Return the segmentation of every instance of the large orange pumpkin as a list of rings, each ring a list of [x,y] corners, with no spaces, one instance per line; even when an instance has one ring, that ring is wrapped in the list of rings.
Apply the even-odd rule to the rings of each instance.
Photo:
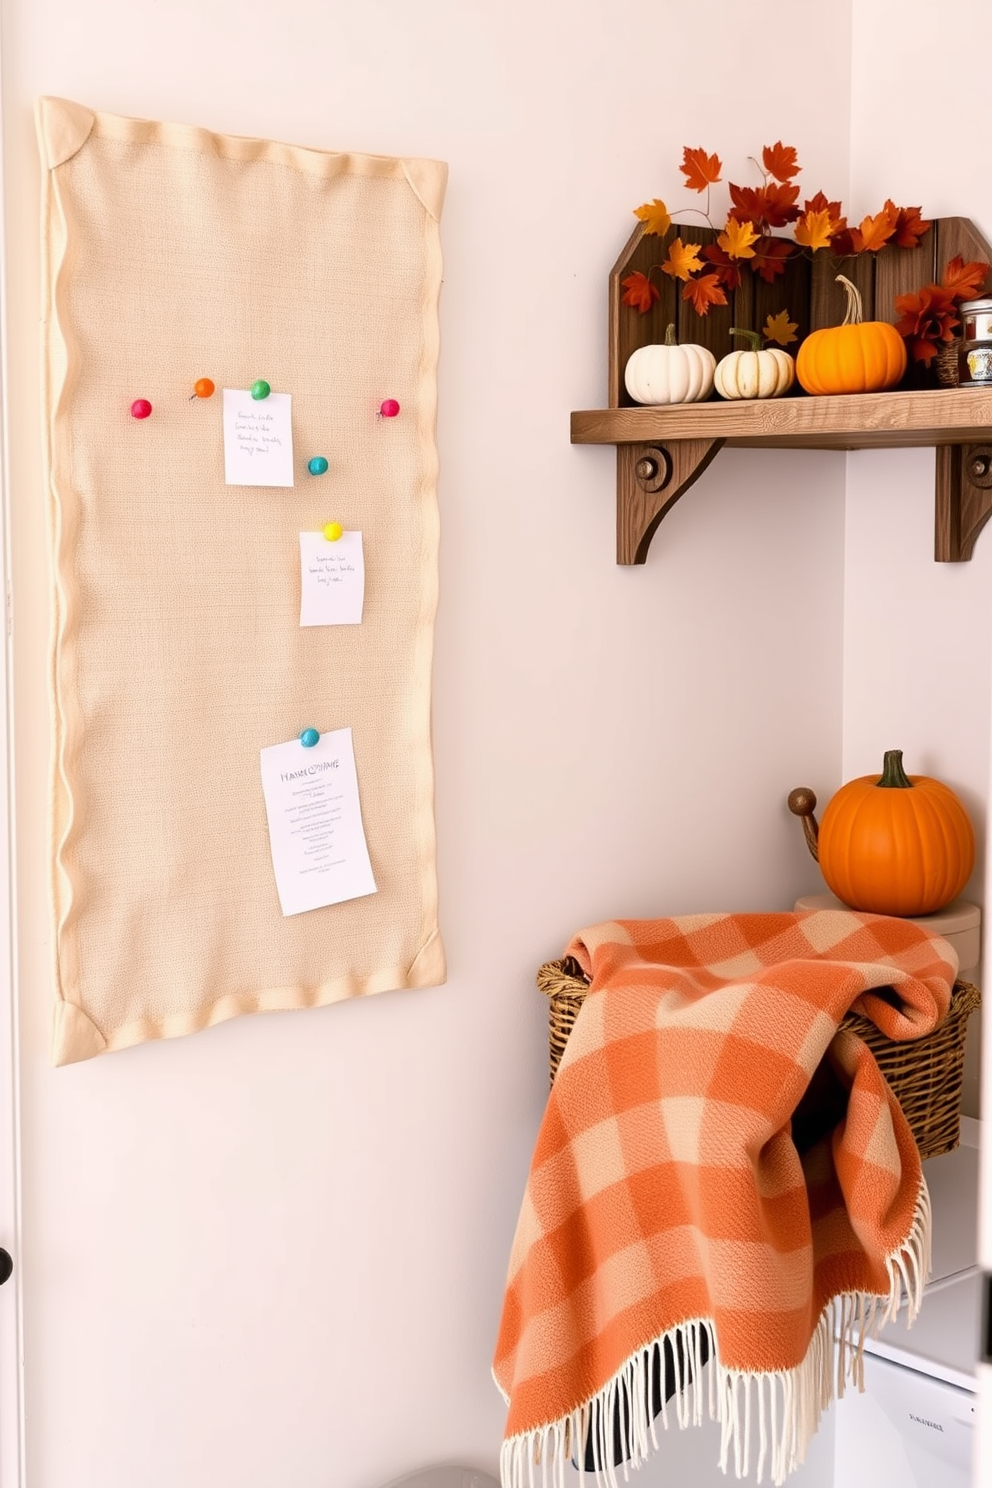
[[[949,787],[930,777],[905,775],[900,749],[885,752],[882,776],[863,776],[842,786],[827,805],[819,830],[818,855],[823,876],[830,889],[850,907],[863,911],[900,916],[915,916],[936,913],[961,893],[971,875],[975,854],[974,830],[963,804]]]
[[[905,342],[893,325],[879,321],[864,322],[861,296],[855,285],[843,275],[836,275],[847,293],[847,309],[842,325],[811,332],[801,344],[796,361],[796,377],[807,392],[817,395],[866,393],[891,388],[899,382],[906,370],[907,356]]]

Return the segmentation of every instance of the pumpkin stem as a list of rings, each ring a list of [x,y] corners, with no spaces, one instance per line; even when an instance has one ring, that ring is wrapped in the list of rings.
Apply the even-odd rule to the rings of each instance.
[[[884,753],[882,777],[876,782],[876,786],[884,788],[912,788],[912,782],[905,773],[902,763],[903,752],[899,750],[889,750]]]
[[[667,346],[673,346],[677,344],[676,337],[675,323],[669,323],[666,329],[664,344]]]
[[[732,336],[742,337],[747,339],[749,343],[749,349],[756,352],[761,349],[761,344],[762,338],[758,332],[748,329],[731,327],[729,334]]]
[[[863,301],[859,289],[844,275],[838,274],[835,280],[844,286],[847,296],[847,304],[845,316],[842,325],[861,324],[863,320]]]

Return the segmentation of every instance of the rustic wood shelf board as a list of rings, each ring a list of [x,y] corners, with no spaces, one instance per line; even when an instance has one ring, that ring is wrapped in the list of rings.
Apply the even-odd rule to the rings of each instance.
[[[660,521],[723,447],[857,450],[931,446],[937,451],[935,557],[939,561],[969,560],[977,537],[992,511],[992,387],[900,389],[894,392],[818,397],[797,394],[775,399],[707,402],[651,407],[635,405],[626,391],[622,374],[628,357],[640,346],[662,341],[668,321],[679,324],[679,339],[708,345],[717,357],[730,350],[729,325],[760,327],[765,315],[788,307],[803,335],[840,319],[838,271],[855,278],[866,298],[866,318],[894,321],[894,294],[914,290],[942,273],[951,256],[992,262],[992,248],[966,218],[936,220],[916,250],[891,249],[841,260],[817,253],[812,263],[797,256],[789,260],[788,275],[771,287],[746,276],[731,305],[703,319],[692,314],[668,284],[661,300],[645,317],[621,303],[623,276],[636,269],[643,271],[666,252],[666,242],[636,228],[610,275],[608,408],[571,413],[571,443],[617,446],[617,562],[641,564]],[[688,241],[707,242],[714,235],[682,225],[669,231]],[[983,292],[992,291],[992,273]]]
[[[578,411],[571,414],[571,443],[608,444],[658,442],[664,445],[683,439],[721,439],[730,447],[772,448],[863,449],[926,446],[992,441],[992,387],[820,397],[797,396],[772,399]]]

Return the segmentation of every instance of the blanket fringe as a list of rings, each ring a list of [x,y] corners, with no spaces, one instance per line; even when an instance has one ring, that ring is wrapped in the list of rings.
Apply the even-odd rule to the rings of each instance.
[[[707,1319],[686,1320],[638,1351],[602,1390],[566,1418],[504,1440],[501,1452],[501,1488],[565,1488],[565,1468],[573,1461],[582,1484],[586,1441],[591,1430],[597,1469],[591,1474],[599,1488],[617,1488],[659,1448],[658,1420],[667,1431],[671,1415],[680,1429],[702,1423],[705,1385],[707,1415],[721,1425],[720,1468],[726,1473],[731,1462],[738,1480],[749,1475],[753,1455],[757,1483],[763,1482],[766,1468],[776,1488],[800,1466],[823,1413],[851,1380],[863,1390],[863,1342],[905,1309],[911,1325],[922,1302],[924,1284],[930,1269],[930,1200],[925,1181],[921,1183],[913,1224],[905,1243],[886,1259],[889,1294],[850,1293],[838,1295],[824,1308],[804,1360],[793,1369],[770,1372],[746,1372],[722,1366],[712,1324]],[[618,1467],[612,1464],[615,1425],[631,1448],[629,1458]],[[709,1367],[703,1380],[702,1338],[709,1344]],[[652,1416],[651,1400],[659,1394],[664,1403],[658,1416]],[[672,1399],[665,1401],[667,1386],[674,1385]]]

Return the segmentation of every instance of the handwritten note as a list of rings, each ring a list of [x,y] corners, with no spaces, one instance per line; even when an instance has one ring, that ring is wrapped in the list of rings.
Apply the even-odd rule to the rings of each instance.
[[[329,541],[322,533],[300,532],[301,570],[301,626],[344,624],[359,624],[362,619],[364,591],[364,565],[362,535],[361,531],[344,531],[336,541]]]
[[[321,735],[316,745],[307,749],[299,740],[261,748],[261,775],[277,891],[283,916],[289,916],[377,892],[362,822],[351,728],[344,728]]]
[[[224,388],[223,393],[223,429],[226,484],[235,485],[293,487],[294,486],[291,410],[291,394],[270,393],[265,399],[255,400],[247,390]]]

